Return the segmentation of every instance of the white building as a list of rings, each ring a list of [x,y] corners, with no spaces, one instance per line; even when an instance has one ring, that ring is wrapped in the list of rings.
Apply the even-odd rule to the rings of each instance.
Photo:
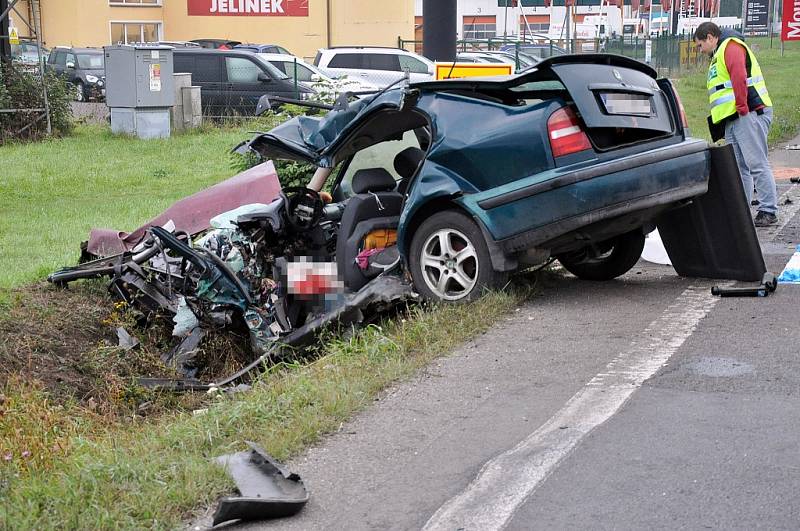
[[[558,0],[554,3],[560,7],[545,7],[545,0],[517,0],[518,7],[512,7],[512,1],[508,0],[508,8],[505,0],[457,0],[458,39],[463,39],[516,38],[531,34],[550,34],[551,38],[564,38],[563,31],[566,12],[563,0]],[[607,1],[595,0],[576,0],[576,4],[572,11],[572,20],[571,35],[574,36],[577,25],[582,24],[587,16],[605,15],[612,26],[606,33],[616,32],[621,35],[623,17],[631,17],[631,5],[625,5],[623,13],[617,5],[609,6]],[[416,0],[415,13],[417,26],[422,24],[422,0]]]

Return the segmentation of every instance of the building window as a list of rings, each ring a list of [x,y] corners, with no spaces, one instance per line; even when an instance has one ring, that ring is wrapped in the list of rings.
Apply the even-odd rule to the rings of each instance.
[[[162,39],[162,22],[111,22],[111,44],[127,44],[147,42],[156,42]]]
[[[524,21],[521,21],[520,26],[519,32],[522,36],[528,34],[528,29],[530,29],[530,33],[535,34],[544,33],[548,33],[550,24],[548,23],[529,23],[526,25]]]
[[[463,32],[462,34],[464,39],[486,39],[495,38],[497,34],[495,17],[477,16],[463,16]]]
[[[109,0],[109,5],[112,6],[162,6],[162,0]]]

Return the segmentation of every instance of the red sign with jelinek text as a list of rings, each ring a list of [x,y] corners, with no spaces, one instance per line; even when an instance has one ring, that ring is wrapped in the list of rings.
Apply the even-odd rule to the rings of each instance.
[[[309,0],[187,0],[187,12],[189,16],[308,16],[308,9]]]
[[[781,36],[781,41],[800,40],[800,0],[784,0],[783,5],[783,12]]]

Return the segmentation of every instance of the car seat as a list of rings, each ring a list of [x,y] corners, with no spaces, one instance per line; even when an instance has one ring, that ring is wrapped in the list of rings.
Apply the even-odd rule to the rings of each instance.
[[[397,260],[386,261],[386,257],[374,257],[375,262],[385,264],[382,268],[367,267],[363,269],[357,264],[357,259],[364,249],[364,240],[371,232],[382,229],[396,229],[399,221],[403,195],[396,190],[396,181],[386,169],[382,168],[359,169],[354,175],[352,181],[353,196],[348,199],[342,215],[336,248],[337,268],[346,288],[351,291],[357,291],[384,269],[400,259],[395,245],[386,248],[392,254],[397,254]]]
[[[401,177],[401,179],[397,186],[397,191],[402,194],[405,194],[412,178],[425,156],[425,152],[421,149],[416,147],[408,147],[397,154],[394,159],[393,165],[395,170]]]

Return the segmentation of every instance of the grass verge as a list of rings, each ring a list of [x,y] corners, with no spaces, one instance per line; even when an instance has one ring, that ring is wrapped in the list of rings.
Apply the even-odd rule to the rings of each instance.
[[[73,402],[55,404],[39,388],[20,381],[9,381],[0,399],[0,529],[163,529],[174,528],[198,506],[207,506],[233,485],[211,461],[214,456],[243,449],[245,440],[257,441],[278,459],[285,459],[337,427],[355,412],[372,402],[381,390],[490,327],[532,291],[525,292],[491,294],[472,304],[431,308],[415,307],[404,317],[346,334],[330,334],[318,359],[311,364],[285,363],[267,370],[248,393],[213,397],[201,414],[183,413],[165,415],[155,419],[109,419]]]

